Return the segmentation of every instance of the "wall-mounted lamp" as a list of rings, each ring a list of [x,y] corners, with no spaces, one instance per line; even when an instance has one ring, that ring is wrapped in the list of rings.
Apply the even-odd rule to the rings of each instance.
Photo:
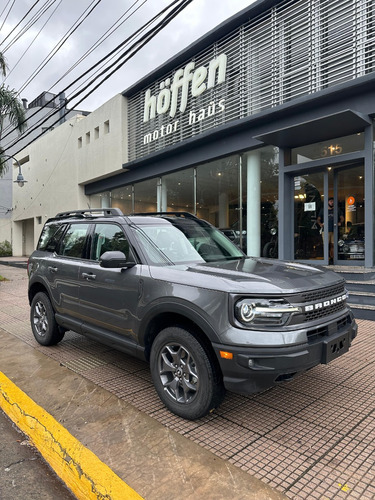
[[[16,163],[18,167],[19,171],[17,177],[17,178],[14,182],[18,184],[22,188],[27,181],[24,178],[22,173],[21,166],[20,162],[14,157],[10,155],[1,155],[1,158],[4,158],[13,159]]]

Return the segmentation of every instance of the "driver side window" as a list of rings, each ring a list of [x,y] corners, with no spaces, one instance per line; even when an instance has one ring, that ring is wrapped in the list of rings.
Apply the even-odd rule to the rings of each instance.
[[[128,259],[129,253],[129,244],[120,226],[113,224],[96,224],[92,240],[90,259],[98,261],[102,254],[108,251],[118,251],[123,252],[126,258]]]

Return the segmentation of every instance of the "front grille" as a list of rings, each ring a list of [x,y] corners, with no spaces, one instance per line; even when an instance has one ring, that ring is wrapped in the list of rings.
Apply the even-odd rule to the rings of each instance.
[[[310,302],[319,301],[331,297],[342,295],[345,293],[345,283],[339,283],[339,284],[328,287],[310,291],[306,292],[302,294],[302,302]]]
[[[345,309],[347,303],[343,302],[339,302],[328,307],[311,311],[305,313],[305,322],[316,320],[330,315],[339,312],[344,309]]]

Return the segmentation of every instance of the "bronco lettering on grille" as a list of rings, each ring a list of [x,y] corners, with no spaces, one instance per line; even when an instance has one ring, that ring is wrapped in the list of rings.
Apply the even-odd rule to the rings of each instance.
[[[304,312],[310,312],[315,310],[324,309],[337,304],[343,302],[347,299],[347,294],[343,294],[335,298],[313,304],[308,305],[304,307]]]

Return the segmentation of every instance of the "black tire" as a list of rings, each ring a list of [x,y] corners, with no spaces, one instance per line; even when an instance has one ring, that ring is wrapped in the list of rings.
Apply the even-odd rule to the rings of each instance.
[[[34,336],[38,343],[44,346],[50,346],[55,345],[63,339],[65,332],[64,330],[60,329],[56,322],[54,310],[48,297],[44,292],[38,292],[34,297],[31,304],[30,317],[31,326]]]
[[[222,402],[225,392],[220,371],[201,344],[191,333],[179,327],[169,327],[159,333],[154,342],[151,349],[150,363],[151,375],[158,395],[167,408],[175,414],[189,420],[194,420],[205,416]]]
[[[277,251],[276,244],[273,242],[267,242],[264,247],[263,249],[262,256],[266,258],[277,258]]]

